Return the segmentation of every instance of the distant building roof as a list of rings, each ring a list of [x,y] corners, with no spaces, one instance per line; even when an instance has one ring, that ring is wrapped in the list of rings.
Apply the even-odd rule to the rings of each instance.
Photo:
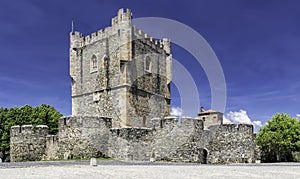
[[[206,115],[211,114],[221,113],[222,112],[218,112],[214,110],[210,109],[210,110],[203,111],[198,114],[198,116]]]
[[[208,114],[206,113],[212,113],[217,111],[211,109],[209,110],[207,110],[202,112],[200,112],[204,114],[204,113]]]

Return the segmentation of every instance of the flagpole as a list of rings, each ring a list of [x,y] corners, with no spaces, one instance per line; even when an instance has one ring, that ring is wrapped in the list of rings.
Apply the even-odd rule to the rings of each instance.
[[[73,35],[74,32],[74,20],[72,18],[71,31]]]

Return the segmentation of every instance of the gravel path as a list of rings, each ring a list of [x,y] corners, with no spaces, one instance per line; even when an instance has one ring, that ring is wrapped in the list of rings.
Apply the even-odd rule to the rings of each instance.
[[[154,178],[156,179],[165,178],[226,178],[300,178],[300,163],[288,163],[266,164],[246,164],[224,165],[208,165],[194,164],[172,163],[165,163],[157,162],[153,163],[145,162],[135,162],[113,161],[98,161],[98,166],[89,166],[89,161],[70,161],[66,162],[34,162],[12,163],[0,163],[0,171],[1,173],[0,178],[46,178],[124,178]]]

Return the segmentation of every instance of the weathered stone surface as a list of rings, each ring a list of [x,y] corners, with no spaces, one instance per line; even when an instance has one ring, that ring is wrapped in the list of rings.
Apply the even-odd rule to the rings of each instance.
[[[58,136],[48,135],[48,128],[45,126],[37,126],[37,130],[33,130],[33,126],[13,126],[11,130],[11,150],[12,161],[42,160],[51,159],[85,158],[92,157],[110,157],[128,160],[140,160],[147,161],[151,158],[156,160],[204,163],[249,163],[259,159],[259,151],[254,143],[253,126],[244,124],[237,125],[233,124],[214,125],[205,130],[203,121],[199,119],[185,118],[181,119],[181,123],[178,125],[178,119],[170,117],[161,119],[157,118],[151,120],[151,128],[112,128],[111,119],[98,117],[66,117],[60,119],[59,132]]]
[[[185,145],[190,144],[196,142],[195,138],[200,138],[202,132],[201,128],[203,128],[201,120],[189,119],[181,119],[181,123],[182,124],[178,125],[178,119],[169,117],[161,120],[160,123],[162,124],[161,127],[155,127],[153,138],[152,151],[153,149],[156,159],[158,160],[177,161],[190,160],[189,157],[185,158],[178,153],[179,151],[183,149]]]
[[[109,155],[114,158],[116,158],[128,160],[149,160],[150,158],[150,148],[152,136],[151,129],[147,128],[122,128],[118,129],[111,129],[111,133],[109,137]]]
[[[208,152],[208,161],[211,163],[255,163],[255,146],[253,132],[253,125],[245,124],[241,124],[237,126],[236,124],[225,124],[218,126],[217,131],[213,135],[207,146]]]
[[[34,129],[32,125],[21,126],[13,126],[11,129],[11,153],[12,161],[23,161],[42,160],[65,159],[77,158],[100,157],[107,157],[107,143],[109,135],[109,130],[111,127],[111,119],[98,117],[64,117],[59,120],[59,131],[58,135],[48,135],[48,126],[37,126]]]
[[[149,127],[149,120],[154,117],[169,115],[170,93],[168,86],[171,81],[171,72],[170,43],[167,39],[160,41],[156,40],[131,25],[131,10],[120,10],[117,15],[112,21],[112,26],[105,29],[84,37],[78,32],[70,33],[70,74],[72,78],[72,114],[75,116],[103,116],[113,118],[113,127]],[[158,99],[160,100],[159,105],[153,105],[151,101]]]
[[[59,120],[59,127],[58,140],[52,143],[56,143],[49,146],[47,151],[49,154],[46,159],[53,159],[57,158],[61,159],[78,158],[101,157],[107,157],[107,143],[109,135],[109,130],[112,125],[111,119],[102,117],[64,117]],[[54,149],[58,149],[56,153]]]
[[[22,126],[12,126],[11,128],[10,135],[11,141],[10,139],[11,151],[10,153],[11,157],[11,161],[32,161],[41,160],[45,158],[46,156],[46,136],[48,133],[48,126],[43,125],[39,125],[35,127],[31,125],[24,125]]]

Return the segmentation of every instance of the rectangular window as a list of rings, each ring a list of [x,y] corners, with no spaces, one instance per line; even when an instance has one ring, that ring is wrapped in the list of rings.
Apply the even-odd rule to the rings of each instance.
[[[148,55],[146,58],[145,65],[145,71],[146,71],[150,73],[151,73],[151,68],[152,64],[151,59]]]

